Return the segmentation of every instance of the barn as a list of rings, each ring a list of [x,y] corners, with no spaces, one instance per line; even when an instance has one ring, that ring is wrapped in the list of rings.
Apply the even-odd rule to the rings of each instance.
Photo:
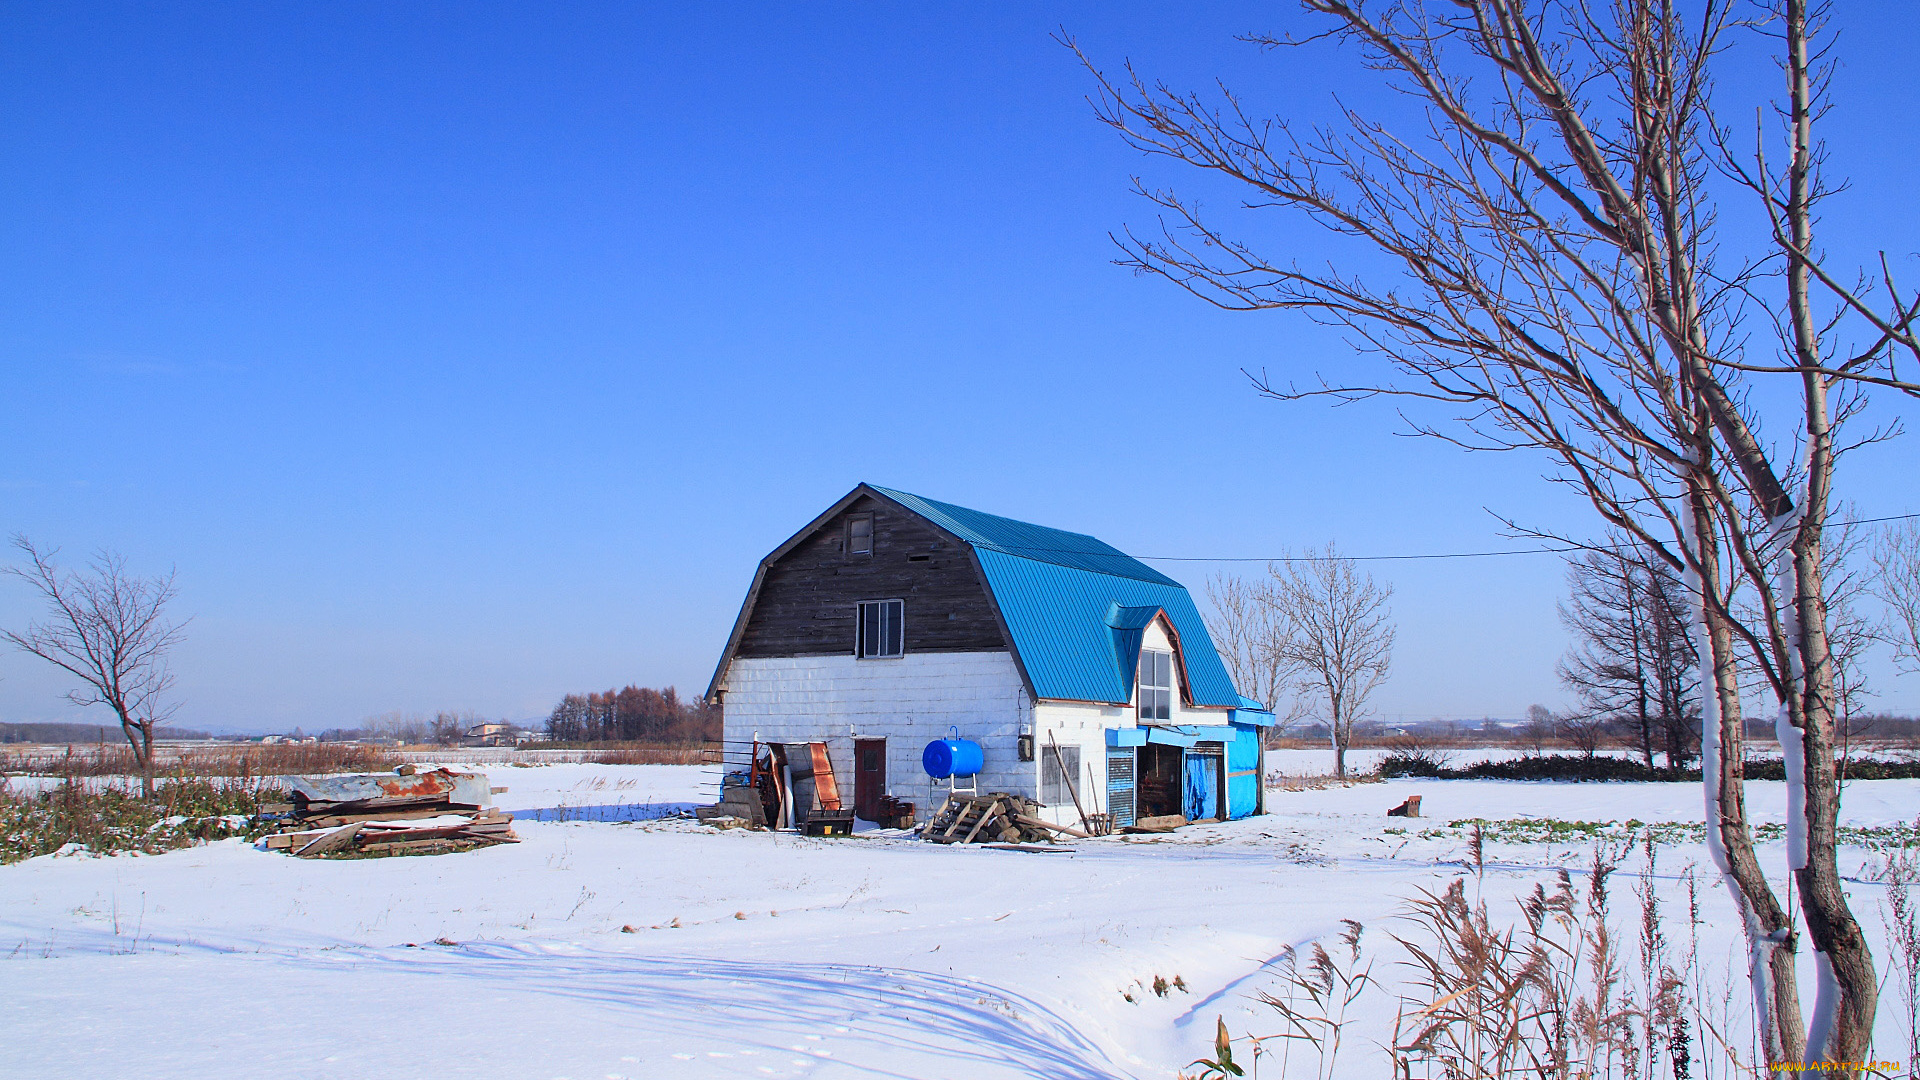
[[[915,803],[923,820],[946,789],[921,768],[924,746],[951,733],[980,744],[984,759],[973,785],[1035,799],[1060,823],[1072,820],[1074,795],[1119,826],[1236,818],[1263,812],[1261,730],[1273,716],[1238,693],[1189,594],[1181,584],[1092,536],[1041,526],[862,483],[761,560],[706,694],[722,708],[728,750],[759,744],[825,743],[841,792],[850,785],[857,816],[872,821],[886,796]]]

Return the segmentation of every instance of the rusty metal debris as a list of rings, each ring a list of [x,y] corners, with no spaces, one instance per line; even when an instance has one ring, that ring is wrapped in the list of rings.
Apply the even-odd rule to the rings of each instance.
[[[441,768],[422,771],[404,765],[396,773],[326,777],[298,777],[291,780],[292,810],[282,831],[265,837],[265,847],[304,857],[353,854],[436,854],[519,840],[511,828],[512,815],[491,806],[493,791],[485,775]]]

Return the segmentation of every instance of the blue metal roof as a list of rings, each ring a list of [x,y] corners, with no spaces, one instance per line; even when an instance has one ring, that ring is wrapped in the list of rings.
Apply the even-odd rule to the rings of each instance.
[[[1156,613],[1164,612],[1178,637],[1184,685],[1194,705],[1235,708],[1242,703],[1187,590],[1176,581],[1091,536],[1029,524],[888,489],[873,489],[937,524],[973,548],[1011,635],[1014,648],[1039,698],[1122,704],[1130,701],[1141,632]]]
[[[1179,583],[1094,537],[1014,520],[885,488],[872,489],[913,510],[979,550],[991,550],[1055,565],[1167,586],[1185,591]]]

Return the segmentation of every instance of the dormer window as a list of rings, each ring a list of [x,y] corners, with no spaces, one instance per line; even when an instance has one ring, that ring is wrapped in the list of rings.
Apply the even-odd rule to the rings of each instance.
[[[1138,690],[1137,716],[1141,722],[1170,720],[1173,684],[1171,652],[1143,648],[1140,653],[1137,682]]]
[[[854,555],[871,555],[873,548],[873,517],[869,514],[853,516],[849,519],[848,552]]]

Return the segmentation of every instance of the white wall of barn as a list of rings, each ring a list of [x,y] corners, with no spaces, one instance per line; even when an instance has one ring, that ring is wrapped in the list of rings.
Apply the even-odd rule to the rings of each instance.
[[[1050,755],[1049,740],[1063,748],[1078,746],[1080,763],[1074,781],[1084,809],[1088,814],[1106,812],[1106,728],[1135,727],[1135,716],[1133,707],[1078,702],[1044,701],[1035,709],[1034,730],[1036,747],[1035,782],[1038,791],[1039,767]],[[1043,816],[1057,824],[1073,826],[1078,820],[1071,799],[1067,798],[1047,807]]]
[[[744,750],[756,736],[762,742],[826,742],[845,805],[852,806],[854,777],[853,743],[856,738],[887,739],[887,787],[893,796],[914,802],[922,819],[929,815],[929,780],[921,764],[922,752],[929,741],[948,735],[951,728],[982,745],[985,761],[979,788],[1036,796],[1038,775],[1035,763],[1018,761],[1017,738],[1023,725],[1033,724],[1033,706],[1009,651],[911,654],[896,658],[857,659],[851,655],[734,659],[723,683],[724,736],[731,750]]]

